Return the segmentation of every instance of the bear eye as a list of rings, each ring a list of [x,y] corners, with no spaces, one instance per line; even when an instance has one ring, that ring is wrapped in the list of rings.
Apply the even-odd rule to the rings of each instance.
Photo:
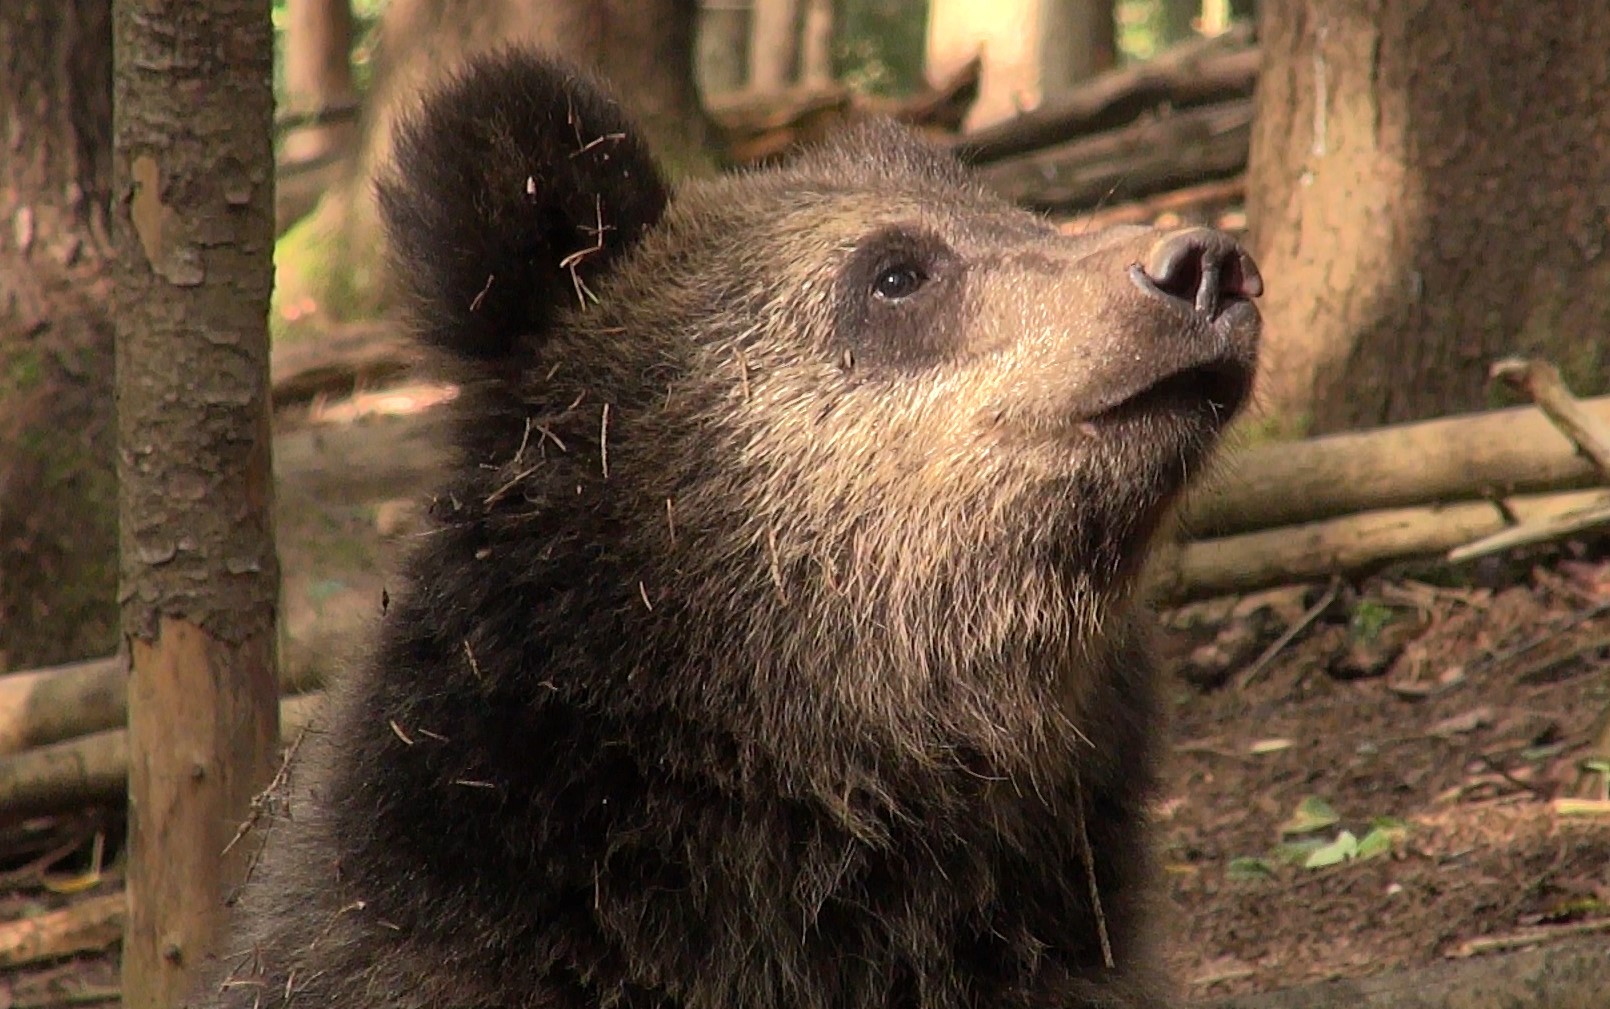
[[[909,297],[922,287],[930,279],[924,270],[913,264],[904,263],[886,268],[879,272],[872,288],[874,294],[879,298],[890,301],[896,301]]]

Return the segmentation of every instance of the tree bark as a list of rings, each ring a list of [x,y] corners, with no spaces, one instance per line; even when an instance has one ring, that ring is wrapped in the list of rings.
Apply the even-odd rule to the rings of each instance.
[[[119,4],[116,17],[115,206],[118,227],[117,312],[118,455],[122,622],[129,658],[129,918],[123,965],[124,1004],[134,1009],[165,1009],[177,1005],[214,932],[226,889],[242,879],[253,844],[229,845],[254,796],[272,776],[278,740],[275,616],[279,573],[273,544],[267,315],[273,247],[272,28],[261,0],[219,0],[203,5],[131,1]]]
[[[117,641],[113,377],[106,208],[110,191],[111,113],[111,17],[109,0],[6,0],[0,7],[0,219],[8,223],[0,232],[0,669],[59,663],[106,653]]]
[[[798,0],[754,0],[750,54],[749,80],[751,89],[762,94],[780,92],[793,83],[799,36],[798,25]]]
[[[1270,283],[1262,306],[1267,319],[1264,398],[1289,429],[1322,432],[1474,409],[1487,402],[1486,368],[1497,357],[1518,354],[1556,360],[1570,386],[1588,395],[1610,387],[1610,355],[1602,327],[1610,312],[1610,163],[1599,140],[1610,133],[1610,21],[1591,0],[1570,0],[1544,10],[1525,0],[1500,0],[1479,11],[1456,0],[1271,0],[1261,5],[1260,36],[1264,55],[1249,169],[1248,213],[1254,251]]]

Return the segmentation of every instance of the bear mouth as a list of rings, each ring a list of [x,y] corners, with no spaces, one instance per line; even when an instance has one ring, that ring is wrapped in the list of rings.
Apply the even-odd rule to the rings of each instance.
[[[1096,428],[1149,418],[1181,417],[1187,419],[1198,419],[1220,429],[1238,414],[1250,395],[1253,373],[1240,358],[1225,356],[1193,364],[1164,373],[1149,383],[1080,419],[1080,429]]]

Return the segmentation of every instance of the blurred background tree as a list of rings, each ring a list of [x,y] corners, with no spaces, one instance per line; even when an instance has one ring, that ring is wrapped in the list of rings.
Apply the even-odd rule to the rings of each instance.
[[[6,0],[0,9],[0,219],[10,223],[0,231],[0,671],[112,652],[118,639],[116,489],[113,467],[113,351],[108,274],[112,102],[110,1]]]

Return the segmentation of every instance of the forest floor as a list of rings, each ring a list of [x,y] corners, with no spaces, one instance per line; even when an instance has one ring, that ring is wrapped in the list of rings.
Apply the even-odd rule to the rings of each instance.
[[[1456,582],[1433,571],[1390,573],[1338,591],[1315,585],[1199,604],[1165,614],[1172,726],[1164,796],[1157,806],[1169,962],[1190,997],[1200,999],[1438,963],[1602,929],[1610,942],[1610,816],[1575,813],[1559,800],[1576,789],[1579,759],[1610,704],[1610,561],[1600,552],[1575,546],[1475,567]],[[298,483],[281,480],[278,502],[287,628],[293,644],[318,641],[327,672],[361,649],[400,551],[411,537],[416,506],[401,498],[336,503]],[[82,905],[120,889],[121,822],[110,811],[90,811],[0,827],[0,932],[50,911]],[[116,925],[82,944],[100,951],[22,968],[0,961],[0,1009],[116,1002]],[[317,404],[281,415],[279,434],[317,421],[346,423],[367,410],[419,409],[431,396],[417,391]],[[1270,645],[1297,624],[1303,629],[1276,651]]]

